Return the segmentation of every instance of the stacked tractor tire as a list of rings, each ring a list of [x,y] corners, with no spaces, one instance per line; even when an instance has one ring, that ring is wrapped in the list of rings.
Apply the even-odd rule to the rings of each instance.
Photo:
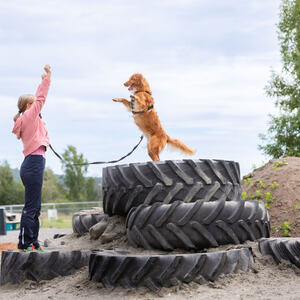
[[[38,281],[74,273],[79,268],[89,265],[89,279],[95,282],[102,282],[105,287],[122,286],[128,288],[143,286],[155,291],[163,287],[169,287],[191,282],[203,283],[217,279],[222,274],[228,274],[240,271],[247,271],[254,261],[251,248],[241,245],[247,241],[258,241],[258,248],[263,255],[271,255],[278,264],[286,259],[300,268],[300,239],[269,239],[270,231],[269,216],[264,204],[256,200],[245,201],[241,199],[240,173],[239,164],[233,161],[197,159],[199,160],[188,160],[136,163],[107,167],[103,169],[102,181],[103,195],[103,210],[85,211],[74,214],[72,222],[74,233],[80,236],[90,232],[95,227],[101,228],[113,216],[126,216],[126,233],[129,244],[141,250],[128,252],[109,249],[82,251],[39,253],[19,253],[12,251],[2,251],[0,283],[18,283],[26,279]],[[239,245],[236,249],[221,251],[215,248],[229,244]],[[158,249],[160,254],[155,254]]]
[[[263,237],[269,237],[269,217],[264,204],[255,200],[245,201],[241,199],[240,172],[238,163],[232,161],[216,160],[182,160],[178,161],[170,161],[139,163],[112,166],[103,169],[102,183],[103,189],[103,211],[110,216],[117,215],[126,216],[126,228],[128,240],[131,246],[148,250],[164,250],[169,252],[163,255],[135,255],[126,253],[108,252],[95,252],[90,255],[89,270],[90,279],[96,282],[102,282],[106,287],[122,286],[127,287],[146,286],[152,290],[190,282],[203,282],[215,280],[220,274],[227,274],[239,271],[247,271],[253,260],[252,252],[247,247],[226,251],[205,252],[209,248],[229,244],[241,244],[248,240],[254,241]],[[183,249],[190,252],[185,254],[174,254],[170,251]]]

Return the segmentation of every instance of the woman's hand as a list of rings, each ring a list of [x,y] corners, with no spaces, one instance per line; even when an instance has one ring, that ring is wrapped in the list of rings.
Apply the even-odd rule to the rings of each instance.
[[[42,80],[47,77],[50,79],[51,77],[51,69],[50,65],[46,64],[48,65],[45,65],[44,69],[46,73],[47,74],[42,74]]]

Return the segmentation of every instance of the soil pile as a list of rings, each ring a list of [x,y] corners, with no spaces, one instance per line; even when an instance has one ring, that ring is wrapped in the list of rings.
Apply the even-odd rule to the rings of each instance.
[[[1,256],[1,252],[6,250],[13,249],[17,249],[17,243],[0,243],[0,254]]]
[[[264,202],[270,214],[271,232],[271,236],[275,237],[290,236],[295,237],[300,235],[300,158],[294,157],[285,157],[287,158],[269,160],[269,162],[261,167],[256,169],[251,173],[243,177],[242,183],[241,183],[243,192],[242,197],[246,200],[253,199],[257,199]]]

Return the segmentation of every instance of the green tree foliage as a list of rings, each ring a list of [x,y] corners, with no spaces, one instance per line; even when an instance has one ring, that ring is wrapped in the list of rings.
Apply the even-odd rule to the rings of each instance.
[[[14,177],[13,172],[7,162],[4,162],[4,163],[0,165],[0,205],[4,205],[15,204],[24,203],[24,189],[23,185],[20,180],[18,183],[14,181]]]
[[[79,164],[88,162],[84,158],[82,154],[78,154],[76,148],[73,146],[69,145],[63,154],[64,161],[62,167],[65,173],[63,180],[65,185],[67,189],[67,198],[71,201],[83,201],[84,199],[86,182],[84,175],[86,174],[88,167],[84,166],[74,165],[75,164]]]
[[[42,203],[56,202],[79,201],[98,201],[101,196],[101,185],[96,180],[96,178],[90,177],[85,178],[84,176],[87,171],[87,166],[82,167],[73,165],[73,163],[81,163],[86,162],[82,155],[83,154],[78,155],[76,149],[70,145],[63,155],[65,160],[63,167],[65,172],[63,175],[58,176],[49,168],[45,168],[42,192]],[[24,204],[25,190],[22,182],[19,176],[14,175],[14,171],[19,173],[19,170],[12,170],[6,161],[0,165],[0,205],[20,204]]]
[[[100,196],[101,190],[100,185],[97,184],[96,179],[92,177],[88,177],[86,180],[85,187],[85,195],[86,201],[98,201],[101,196],[101,194]]]
[[[46,168],[44,173],[44,177],[42,191],[42,202],[56,202],[63,201],[66,196],[65,190],[64,190],[63,186],[59,183],[58,178],[50,168]]]
[[[268,96],[275,99],[275,104],[279,109],[279,116],[270,116],[269,128],[267,134],[259,134],[263,143],[257,147],[265,153],[275,158],[286,156],[300,156],[300,75],[300,0],[282,0],[280,11],[280,21],[278,25],[278,37],[281,48],[281,56],[283,64],[281,74],[277,74],[272,71],[271,79],[266,87],[266,92]]]

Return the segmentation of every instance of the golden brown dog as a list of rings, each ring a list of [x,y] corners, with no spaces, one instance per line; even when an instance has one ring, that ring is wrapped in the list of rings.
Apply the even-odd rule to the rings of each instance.
[[[128,81],[123,84],[133,93],[130,101],[123,98],[114,98],[113,101],[123,103],[128,110],[133,113],[133,117],[136,124],[148,139],[147,149],[149,155],[153,161],[160,161],[159,153],[163,150],[167,143],[171,146],[178,149],[187,154],[193,155],[195,152],[180,141],[176,139],[172,139],[167,135],[162,126],[156,112],[153,107],[154,103],[151,90],[149,85],[145,78],[140,74],[137,73],[132,75]]]

